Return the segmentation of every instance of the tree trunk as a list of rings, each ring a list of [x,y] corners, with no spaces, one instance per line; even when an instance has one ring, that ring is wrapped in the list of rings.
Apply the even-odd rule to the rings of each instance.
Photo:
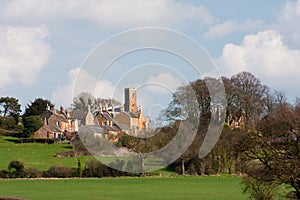
[[[182,160],[181,163],[182,175],[184,176],[185,175],[185,171],[184,160]]]
[[[140,165],[141,168],[141,173],[143,177],[144,173],[144,159],[145,158],[141,157],[141,164],[140,162],[141,166]]]

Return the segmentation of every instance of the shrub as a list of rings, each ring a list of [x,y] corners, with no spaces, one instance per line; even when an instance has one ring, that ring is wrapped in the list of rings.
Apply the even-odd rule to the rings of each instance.
[[[42,177],[43,173],[43,172],[35,168],[27,168],[29,169],[25,169],[24,172],[26,178],[37,178]]]
[[[261,200],[274,200],[277,194],[276,192],[279,187],[279,185],[273,182],[269,182],[257,180],[250,177],[244,177],[242,182],[244,185],[243,193],[246,194],[246,193],[249,194],[252,199]]]
[[[0,178],[9,178],[9,172],[5,170],[0,170]]]
[[[30,116],[26,117],[23,119],[24,129],[24,136],[27,136],[28,137],[36,131],[41,127],[43,126],[43,123],[38,115],[36,116]]]
[[[83,176],[86,177],[116,177],[126,175],[126,173],[117,170],[109,167],[102,163],[96,160],[92,159],[93,160],[89,160],[86,162],[86,166],[82,173]],[[111,163],[110,164],[110,165],[115,167],[116,168],[123,168],[124,164],[124,161],[116,160],[115,162]]]
[[[83,171],[83,176],[88,177],[99,177],[110,176],[110,172],[107,166],[96,160],[92,159],[93,160],[89,160],[86,162],[86,166],[84,170]]]
[[[15,142],[18,143],[32,143],[36,142],[37,143],[41,143],[54,144],[55,142],[55,140],[54,139],[50,139],[36,138],[20,138]]]
[[[76,168],[72,168],[65,166],[53,166],[48,169],[50,170],[45,171],[43,174],[44,177],[49,178],[53,177],[60,178],[67,178],[74,177],[76,174]]]
[[[23,162],[16,160],[12,161],[11,161],[8,166],[9,173],[11,178],[23,178],[25,174],[24,173],[24,166]]]

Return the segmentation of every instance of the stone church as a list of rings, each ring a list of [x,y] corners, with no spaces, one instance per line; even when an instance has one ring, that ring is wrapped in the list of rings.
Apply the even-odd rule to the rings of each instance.
[[[137,100],[137,93],[136,88],[125,88],[124,93],[124,105],[122,106],[116,107],[112,104],[103,106],[100,106],[100,110],[97,114],[98,124],[105,129],[109,126],[111,130],[129,132],[132,134],[136,134],[142,131],[148,131],[150,127],[150,118],[143,116],[142,106],[138,107]]]

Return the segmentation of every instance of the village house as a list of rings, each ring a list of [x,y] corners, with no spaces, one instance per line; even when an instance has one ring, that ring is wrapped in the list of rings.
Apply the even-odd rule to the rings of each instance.
[[[80,126],[92,122],[90,122],[92,115],[90,112],[75,110],[65,110],[62,106],[59,111],[55,109],[56,108],[50,109],[48,106],[47,110],[40,115],[41,120],[44,122],[44,125],[34,133],[34,138],[47,139],[69,139],[75,135],[77,133]]]
[[[119,138],[119,134],[122,132],[128,132],[128,128],[123,126],[121,126],[115,121],[114,117],[114,113],[111,109],[109,112],[108,107],[109,106],[104,106],[104,107],[100,105],[99,110],[96,114],[96,120],[99,126],[103,129],[106,134],[105,135],[106,138],[113,142],[117,142]]]
[[[244,109],[242,109],[241,114],[241,115],[238,119],[233,117],[232,117],[231,113],[228,117],[227,122],[232,130],[237,129],[244,129],[246,125],[246,113]]]
[[[98,110],[95,114],[95,117],[90,111],[70,110],[65,110],[62,106],[59,110],[47,108],[48,109],[39,116],[44,123],[44,125],[34,133],[34,138],[53,139],[70,139],[75,136],[81,126],[99,126],[103,129],[104,137],[113,142],[117,142],[119,138],[120,133],[124,132],[127,133],[136,134],[143,131],[144,132],[149,130],[150,119],[144,116],[142,110],[142,106],[137,107],[137,96],[135,88],[125,88],[125,101],[124,106],[114,106],[111,100],[110,104],[100,105]]]

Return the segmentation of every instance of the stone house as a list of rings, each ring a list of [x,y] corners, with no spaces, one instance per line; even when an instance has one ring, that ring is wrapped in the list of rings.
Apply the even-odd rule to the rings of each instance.
[[[50,108],[49,108],[39,116],[44,123],[44,125],[38,130],[34,133],[34,137],[36,138],[51,139],[62,139],[64,138],[69,140],[70,139],[78,132],[79,127],[86,124],[90,125],[94,124],[93,120],[95,120],[90,112],[75,110],[65,110],[62,106],[60,110],[61,111],[59,111],[55,109],[50,110]]]
[[[122,124],[129,128],[133,134],[139,133],[137,132],[140,131],[147,131],[149,128],[149,118],[145,117],[142,112],[142,110],[140,110],[140,111],[136,113],[132,112],[121,112],[117,115],[115,116],[115,120],[120,124]]]
[[[120,125],[114,118],[114,112],[112,111],[108,111],[108,109],[100,107],[99,111],[96,114],[96,120],[99,126],[104,130],[106,134],[105,135],[106,138],[113,142],[117,142],[119,139],[119,134],[123,132],[128,132],[128,128],[125,126]]]
[[[142,106],[137,107],[137,95],[136,88],[125,88],[124,94],[125,102],[124,107],[124,111],[122,111],[116,114],[114,119],[120,124],[124,125],[129,128],[130,132],[134,134],[138,133],[140,131],[145,131],[149,130],[150,120],[149,118],[144,116],[142,110]]]

